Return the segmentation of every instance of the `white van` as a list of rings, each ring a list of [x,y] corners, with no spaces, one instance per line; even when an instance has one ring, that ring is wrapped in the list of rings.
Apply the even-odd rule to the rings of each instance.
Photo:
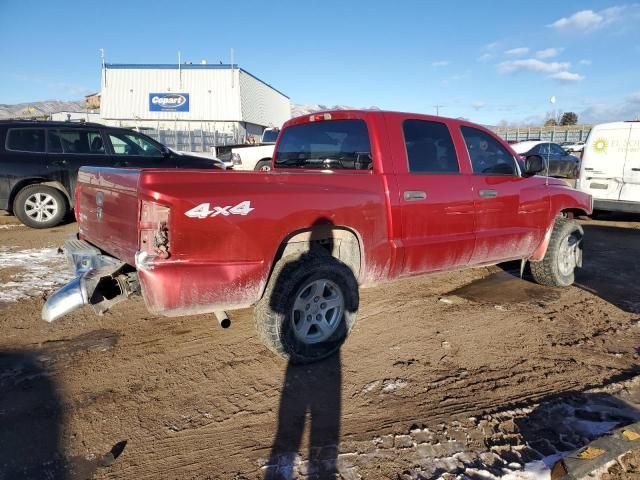
[[[602,124],[594,126],[590,132],[584,147],[579,176],[576,183],[576,188],[593,196],[595,210],[630,212],[640,213],[640,121],[627,121]]]

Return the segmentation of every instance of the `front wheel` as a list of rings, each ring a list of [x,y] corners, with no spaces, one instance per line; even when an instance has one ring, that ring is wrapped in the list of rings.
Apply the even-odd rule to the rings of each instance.
[[[582,244],[584,233],[583,229],[577,221],[559,216],[555,221],[549,244],[544,257],[541,261],[530,262],[532,276],[537,283],[550,286],[565,287],[573,284],[575,277],[575,269],[582,265]]]
[[[34,184],[26,187],[19,191],[15,198],[13,205],[13,211],[17,218],[24,224],[32,228],[50,228],[56,226],[62,222],[68,213],[68,209],[66,200],[62,192],[52,187],[39,184]]]
[[[326,254],[312,252],[284,257],[276,265],[263,297],[257,305],[255,311],[255,318],[258,335],[270,350],[294,363],[307,363],[323,359],[333,354],[341,347],[355,322],[359,299],[357,282],[350,268],[338,260]]]

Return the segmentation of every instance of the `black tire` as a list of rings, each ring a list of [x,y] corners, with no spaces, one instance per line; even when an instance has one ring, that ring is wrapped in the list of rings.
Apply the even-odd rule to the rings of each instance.
[[[25,187],[18,192],[13,203],[13,211],[16,217],[24,224],[29,227],[39,229],[50,228],[58,225],[67,217],[69,210],[67,201],[63,193],[57,189],[49,186],[38,184],[33,184]],[[35,203],[38,198],[47,200],[42,202],[42,214],[38,215],[38,211],[39,206],[34,207]]]
[[[575,268],[582,265],[582,243],[584,232],[578,221],[558,216],[555,221],[549,244],[543,260],[535,262],[530,262],[531,273],[535,281],[542,285],[561,287],[570,286],[574,281]],[[562,261],[566,258],[567,262]]]
[[[263,296],[256,306],[254,314],[258,336],[271,351],[293,363],[307,363],[317,361],[332,355],[339,349],[346,339],[355,322],[359,300],[358,285],[353,273],[345,264],[327,254],[313,252],[288,256],[277,262]],[[295,331],[295,327],[302,322],[315,323],[307,318],[295,318],[294,306],[297,299],[301,298],[307,286],[318,281],[327,281],[339,289],[344,299],[341,318],[336,321],[334,329],[328,339],[315,343],[303,342]],[[315,297],[308,302],[317,301]],[[320,305],[311,306],[317,309]]]
[[[260,160],[256,165],[254,169],[258,171],[270,171],[272,167],[271,166],[271,162],[270,158],[265,160]]]

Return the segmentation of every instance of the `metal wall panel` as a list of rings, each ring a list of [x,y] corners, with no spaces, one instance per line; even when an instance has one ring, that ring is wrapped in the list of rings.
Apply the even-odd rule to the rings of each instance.
[[[149,68],[111,68],[107,67],[103,71],[102,80],[101,117],[108,119],[194,120],[241,121],[239,74],[239,69],[215,69],[163,68],[159,69]],[[149,108],[149,93],[189,93],[189,112],[167,111],[151,112]]]
[[[290,103],[288,98],[244,71],[240,71],[240,97],[242,120],[254,124],[273,127],[281,127],[283,123],[291,117]]]

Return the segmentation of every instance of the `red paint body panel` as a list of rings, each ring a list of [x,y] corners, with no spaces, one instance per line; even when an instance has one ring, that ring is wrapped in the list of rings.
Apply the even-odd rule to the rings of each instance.
[[[154,313],[175,316],[248,306],[260,299],[279,249],[288,238],[321,222],[352,231],[359,240],[362,257],[359,282],[364,286],[399,277],[448,270],[530,256],[543,245],[545,233],[558,212],[568,207],[590,212],[590,197],[551,179],[548,187],[543,177],[473,176],[466,146],[458,128],[462,125],[478,126],[465,122],[415,114],[373,111],[328,112],[332,119],[364,119],[370,136],[373,170],[323,172],[318,170],[276,169],[270,172],[82,168],[79,177],[79,225],[81,237],[121,260],[135,266],[139,243],[140,202],[147,201],[169,207],[169,259],[156,258],[136,264],[147,307]],[[461,169],[456,176],[409,173],[401,122],[408,118],[444,122],[450,130]],[[221,215],[195,218],[184,214],[204,203],[225,209],[249,201],[252,210],[245,215]],[[427,197],[419,202],[404,200],[404,191],[423,191]],[[500,191],[496,198],[480,198],[477,193],[485,187]],[[309,116],[289,120],[283,127],[309,122]]]

